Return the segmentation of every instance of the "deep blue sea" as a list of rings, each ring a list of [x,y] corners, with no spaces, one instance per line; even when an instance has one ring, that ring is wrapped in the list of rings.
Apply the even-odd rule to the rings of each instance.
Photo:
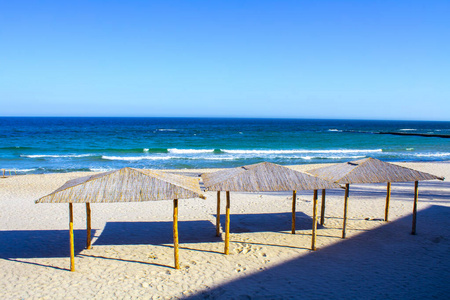
[[[101,171],[126,167],[167,169],[174,168],[202,168],[233,167],[265,161],[286,165],[295,164],[342,162],[364,158],[369,156],[388,161],[439,161],[450,160],[450,138],[377,134],[381,132],[418,133],[450,135],[450,122],[385,121],[284,119],[233,119],[211,118],[88,118],[0,117],[0,169],[16,170],[18,174],[81,171]]]

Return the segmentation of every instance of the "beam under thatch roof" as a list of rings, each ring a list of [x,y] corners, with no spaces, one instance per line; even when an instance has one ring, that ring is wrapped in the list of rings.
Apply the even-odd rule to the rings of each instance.
[[[152,170],[145,170],[130,168],[124,168],[119,170],[107,172],[85,177],[74,179],[69,181],[52,193],[37,200],[36,203],[69,203],[69,227],[70,235],[71,271],[75,271],[74,254],[73,221],[73,203],[86,203],[87,225],[87,249],[90,249],[91,214],[90,203],[140,202],[146,201],[167,200],[173,200],[174,204],[173,215],[173,226],[174,246],[175,268],[179,270],[178,247],[178,228],[177,224],[178,216],[178,199],[193,198],[199,197],[205,199],[199,185],[199,179]]]
[[[391,188],[391,182],[415,182],[413,218],[413,227],[412,234],[415,234],[418,190],[418,182],[425,180],[444,180],[444,178],[427,173],[389,163],[373,158],[369,158],[343,163],[332,165],[307,171],[311,174],[337,183],[346,185],[344,209],[343,228],[342,237],[345,238],[349,188],[349,184],[362,183],[387,183],[387,191],[385,213],[385,221],[388,221],[389,204]]]
[[[218,191],[217,206],[216,235],[219,235],[220,217],[220,191],[226,191],[226,198],[227,202],[226,207],[225,250],[226,255],[229,251],[229,235],[230,191],[241,192],[260,192],[283,191],[293,191],[292,208],[292,233],[295,234],[295,222],[296,190],[314,190],[313,232],[312,235],[312,249],[315,250],[315,241],[317,222],[316,223],[317,199],[317,189],[340,188],[338,184],[301,172],[279,165],[267,162],[257,164],[223,170],[211,173],[206,173],[201,175],[206,190],[213,191]]]

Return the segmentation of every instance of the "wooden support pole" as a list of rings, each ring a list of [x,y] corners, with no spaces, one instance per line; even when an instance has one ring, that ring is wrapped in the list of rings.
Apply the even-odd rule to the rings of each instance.
[[[175,265],[175,269],[180,269],[179,260],[179,251],[178,246],[179,248],[178,241],[178,199],[174,199],[173,201],[174,205],[173,212],[173,229],[174,249],[174,255]]]
[[[412,226],[412,230],[411,234],[414,235],[416,234],[416,222],[417,212],[418,194],[418,181],[415,181],[414,201],[413,210],[413,217]]]
[[[311,250],[315,251],[316,249],[316,240],[317,222],[317,206],[318,191],[316,190],[314,190],[313,203],[313,213],[312,240]]]
[[[324,224],[325,218],[325,213],[326,201],[325,203],[326,195],[326,190],[324,189],[322,189],[322,193],[321,208],[321,212],[320,223],[323,227]]]
[[[390,203],[391,189],[391,184],[389,181],[387,184],[386,205],[385,210],[385,221],[388,222],[389,208]]]
[[[75,271],[74,249],[74,241],[73,222],[73,204],[71,203],[69,203],[69,223],[70,243],[70,271],[73,272]]]
[[[296,192],[297,191],[293,190],[292,207],[292,224],[291,233],[294,234],[295,234],[296,226],[296,196]]]
[[[86,247],[88,250],[91,249],[91,214],[90,203],[86,203],[86,213],[87,231],[87,243]]]
[[[220,206],[220,191],[217,191],[217,206],[216,223],[216,236],[219,237],[220,235],[220,215],[221,211]]]
[[[225,234],[225,245],[224,254],[227,255],[229,254],[230,232],[229,234],[230,228],[230,192],[228,191],[226,191],[226,215]]]
[[[346,238],[346,228],[347,216],[348,206],[349,188],[349,184],[346,184],[344,205],[344,209],[343,226],[342,237],[343,239]]]

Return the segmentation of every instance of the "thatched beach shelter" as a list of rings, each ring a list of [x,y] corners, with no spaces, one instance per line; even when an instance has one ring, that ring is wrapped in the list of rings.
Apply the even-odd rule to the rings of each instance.
[[[412,234],[416,234],[416,223],[418,192],[418,181],[439,179],[444,181],[444,178],[427,173],[385,162],[372,158],[368,158],[360,160],[337,164],[308,171],[311,174],[333,182],[346,185],[344,211],[342,238],[346,237],[346,226],[349,190],[350,184],[365,183],[387,183],[387,191],[385,211],[385,221],[388,221],[389,206],[391,189],[391,182],[415,182],[413,214]],[[325,200],[323,196],[322,203],[322,207],[321,224],[323,224]]]
[[[36,203],[69,203],[69,219],[70,241],[71,271],[75,271],[74,260],[73,215],[73,203],[85,203],[87,216],[87,249],[91,248],[91,214],[90,203],[138,202],[164,200],[173,200],[173,229],[175,268],[179,270],[178,245],[178,199],[193,198],[199,197],[205,199],[200,188],[198,178],[194,178],[162,172],[161,171],[136,169],[127,167],[122,169],[74,179],[69,181],[52,193],[37,200]]]
[[[284,191],[293,191],[292,210],[292,233],[295,234],[296,190],[314,190],[312,242],[312,250],[316,249],[315,245],[317,224],[317,189],[341,188],[338,184],[301,172],[279,165],[266,162],[209,173],[201,174],[206,191],[217,191],[217,207],[216,234],[220,235],[220,191],[226,191],[226,205],[225,240],[225,254],[229,253],[230,202],[230,192],[261,192]]]

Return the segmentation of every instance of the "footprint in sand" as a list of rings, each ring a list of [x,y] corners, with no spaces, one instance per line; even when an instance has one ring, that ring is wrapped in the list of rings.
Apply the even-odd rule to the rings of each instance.
[[[243,243],[241,247],[237,249],[237,253],[240,254],[247,254],[252,251],[252,246],[248,244]]]
[[[240,264],[238,264],[236,265],[237,269],[236,267],[235,272],[239,273],[245,271],[246,269],[246,267],[244,267]]]
[[[440,243],[443,238],[444,240],[444,237],[443,236],[440,236],[436,237],[430,240],[435,243]]]

